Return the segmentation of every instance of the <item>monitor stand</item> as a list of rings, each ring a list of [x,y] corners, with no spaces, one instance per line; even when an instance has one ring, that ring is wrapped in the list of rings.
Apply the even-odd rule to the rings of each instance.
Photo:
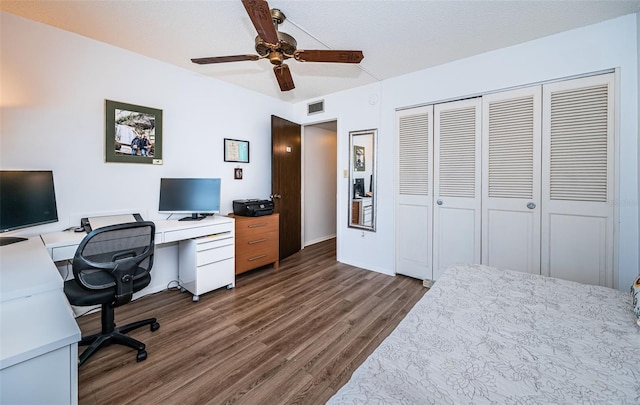
[[[19,242],[28,240],[28,238],[18,237],[0,237],[0,246],[3,246]]]
[[[189,217],[185,217],[180,219],[179,221],[198,221],[203,219],[205,217],[203,216],[199,216],[199,214],[198,213],[194,213]]]

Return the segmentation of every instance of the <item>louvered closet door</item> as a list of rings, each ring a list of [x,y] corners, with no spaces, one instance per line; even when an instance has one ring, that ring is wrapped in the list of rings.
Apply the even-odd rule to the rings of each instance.
[[[397,200],[396,215],[396,273],[402,274],[420,279],[432,279],[432,209],[433,183],[431,179],[433,160],[433,106],[429,106],[397,112],[396,117],[398,140]]]
[[[541,85],[530,88],[520,89],[483,96],[482,165],[482,263],[488,265],[526,272],[540,274],[541,166]]]
[[[543,86],[543,179],[542,242],[542,274],[596,285],[613,286],[613,202],[614,191],[613,96],[614,78],[613,73],[551,84]]]
[[[481,152],[480,122],[481,98],[465,100],[441,104],[434,106],[434,192],[433,273],[434,281],[450,265],[456,263],[480,263],[481,255],[481,200],[480,187]]]

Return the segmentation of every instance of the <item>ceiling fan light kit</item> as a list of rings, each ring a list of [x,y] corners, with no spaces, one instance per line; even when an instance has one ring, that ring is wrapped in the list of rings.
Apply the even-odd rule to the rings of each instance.
[[[294,89],[295,87],[289,68],[283,61],[292,58],[300,62],[348,63],[355,64],[359,63],[364,58],[362,51],[357,50],[298,50],[296,40],[291,35],[278,31],[278,25],[285,21],[286,17],[283,12],[278,9],[270,9],[268,3],[264,0],[241,0],[258,34],[255,40],[255,49],[258,55],[238,55],[198,58],[190,59],[195,64],[207,64],[246,61],[254,61],[267,58],[274,66],[274,73],[282,92]]]

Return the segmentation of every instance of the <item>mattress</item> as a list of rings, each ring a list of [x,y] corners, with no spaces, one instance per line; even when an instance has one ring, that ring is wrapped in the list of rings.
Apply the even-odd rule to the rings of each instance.
[[[350,380],[329,400],[329,404],[624,404],[640,404],[640,329],[636,324],[629,294],[618,290],[479,265],[456,265],[447,269],[434,285],[412,309],[396,328],[353,374]]]

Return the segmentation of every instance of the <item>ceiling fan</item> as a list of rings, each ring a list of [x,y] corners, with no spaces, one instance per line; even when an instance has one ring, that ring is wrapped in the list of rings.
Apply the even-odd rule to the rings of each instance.
[[[241,0],[258,34],[255,40],[255,49],[258,55],[247,54],[215,57],[198,58],[190,59],[195,64],[209,64],[242,61],[254,61],[266,58],[274,65],[273,69],[281,91],[288,91],[295,88],[289,68],[283,61],[292,58],[300,62],[360,63],[363,58],[363,51],[347,50],[302,50],[296,49],[297,43],[293,37],[277,29],[278,25],[285,21],[285,15],[279,9],[270,9],[266,0]]]

